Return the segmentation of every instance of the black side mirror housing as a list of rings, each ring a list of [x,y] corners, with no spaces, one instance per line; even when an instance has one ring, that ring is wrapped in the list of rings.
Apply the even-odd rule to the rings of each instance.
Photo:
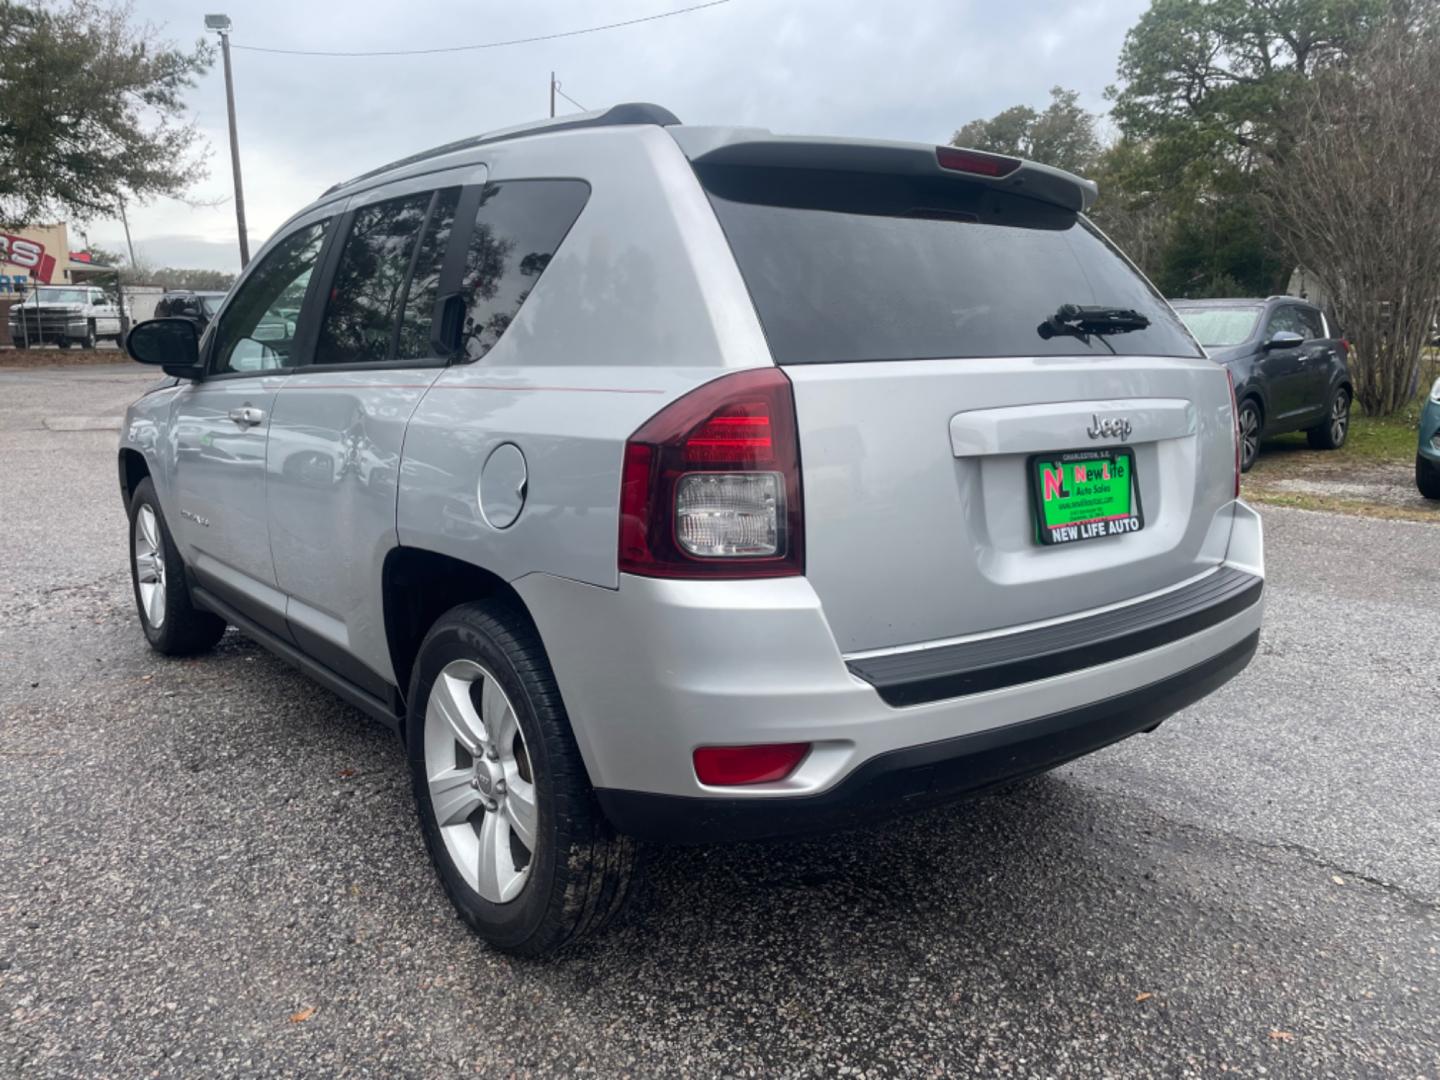
[[[135,361],[148,365],[159,366],[167,374],[183,379],[198,380],[204,376],[199,354],[199,338],[195,323],[190,319],[178,317],[166,317],[141,322],[131,330],[126,340],[126,350]]]
[[[1264,342],[1263,349],[1268,350],[1297,347],[1303,344],[1305,339],[1301,334],[1291,331],[1278,331],[1271,338]]]

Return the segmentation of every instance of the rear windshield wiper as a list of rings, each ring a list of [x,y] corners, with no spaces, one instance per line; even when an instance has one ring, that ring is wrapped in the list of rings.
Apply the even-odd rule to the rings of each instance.
[[[1122,333],[1146,329],[1151,323],[1147,317],[1132,309],[1065,304],[1036,328],[1040,337],[1047,340],[1060,335],[1075,336],[1088,344],[1090,335],[1105,335]]]

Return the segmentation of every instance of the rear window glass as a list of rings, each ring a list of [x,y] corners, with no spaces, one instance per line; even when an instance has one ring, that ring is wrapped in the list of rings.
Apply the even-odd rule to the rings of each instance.
[[[1203,347],[1224,347],[1237,345],[1249,340],[1261,312],[1260,306],[1246,306],[1220,307],[1209,306],[1202,308],[1177,308],[1179,316]]]
[[[698,167],[754,302],[775,360],[781,364],[1102,353],[1196,356],[1198,351],[1169,307],[1093,228],[1073,212],[954,179],[727,166]],[[1042,338],[1038,326],[1066,303],[1133,309],[1151,320],[1147,329],[1081,339],[1068,336]]]

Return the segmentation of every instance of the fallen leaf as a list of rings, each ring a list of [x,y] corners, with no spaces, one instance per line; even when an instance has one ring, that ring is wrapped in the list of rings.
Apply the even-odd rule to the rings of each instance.
[[[291,1023],[302,1023],[307,1021],[314,1016],[316,1012],[316,1008],[312,1006],[306,1007],[292,1014],[289,1018]]]
[[[1332,875],[1332,881],[1337,885],[1344,886],[1346,883],[1345,879],[1341,876],[1337,875]]]
[[[1272,1029],[1269,1033],[1270,1040],[1281,1041],[1288,1043],[1294,1041],[1294,1035],[1290,1032],[1276,1029]]]
[[[1143,1002],[1153,997],[1153,993],[1149,992],[1141,992],[1136,995],[1135,1001],[1138,1003]]]
[[[356,775],[357,771],[354,767],[347,767],[339,771],[339,777],[343,779],[348,779]]]

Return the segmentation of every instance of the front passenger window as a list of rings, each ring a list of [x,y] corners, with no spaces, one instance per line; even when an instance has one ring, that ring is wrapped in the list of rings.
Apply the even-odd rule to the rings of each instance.
[[[1269,322],[1265,335],[1265,340],[1273,339],[1276,334],[1282,332],[1293,332],[1305,336],[1304,330],[1300,323],[1295,309],[1290,306],[1285,306],[1276,310]]]
[[[286,237],[260,262],[239,287],[217,329],[212,369],[216,372],[261,372],[295,365],[294,340],[306,289],[319,257],[327,223],[323,221],[305,227]]]

